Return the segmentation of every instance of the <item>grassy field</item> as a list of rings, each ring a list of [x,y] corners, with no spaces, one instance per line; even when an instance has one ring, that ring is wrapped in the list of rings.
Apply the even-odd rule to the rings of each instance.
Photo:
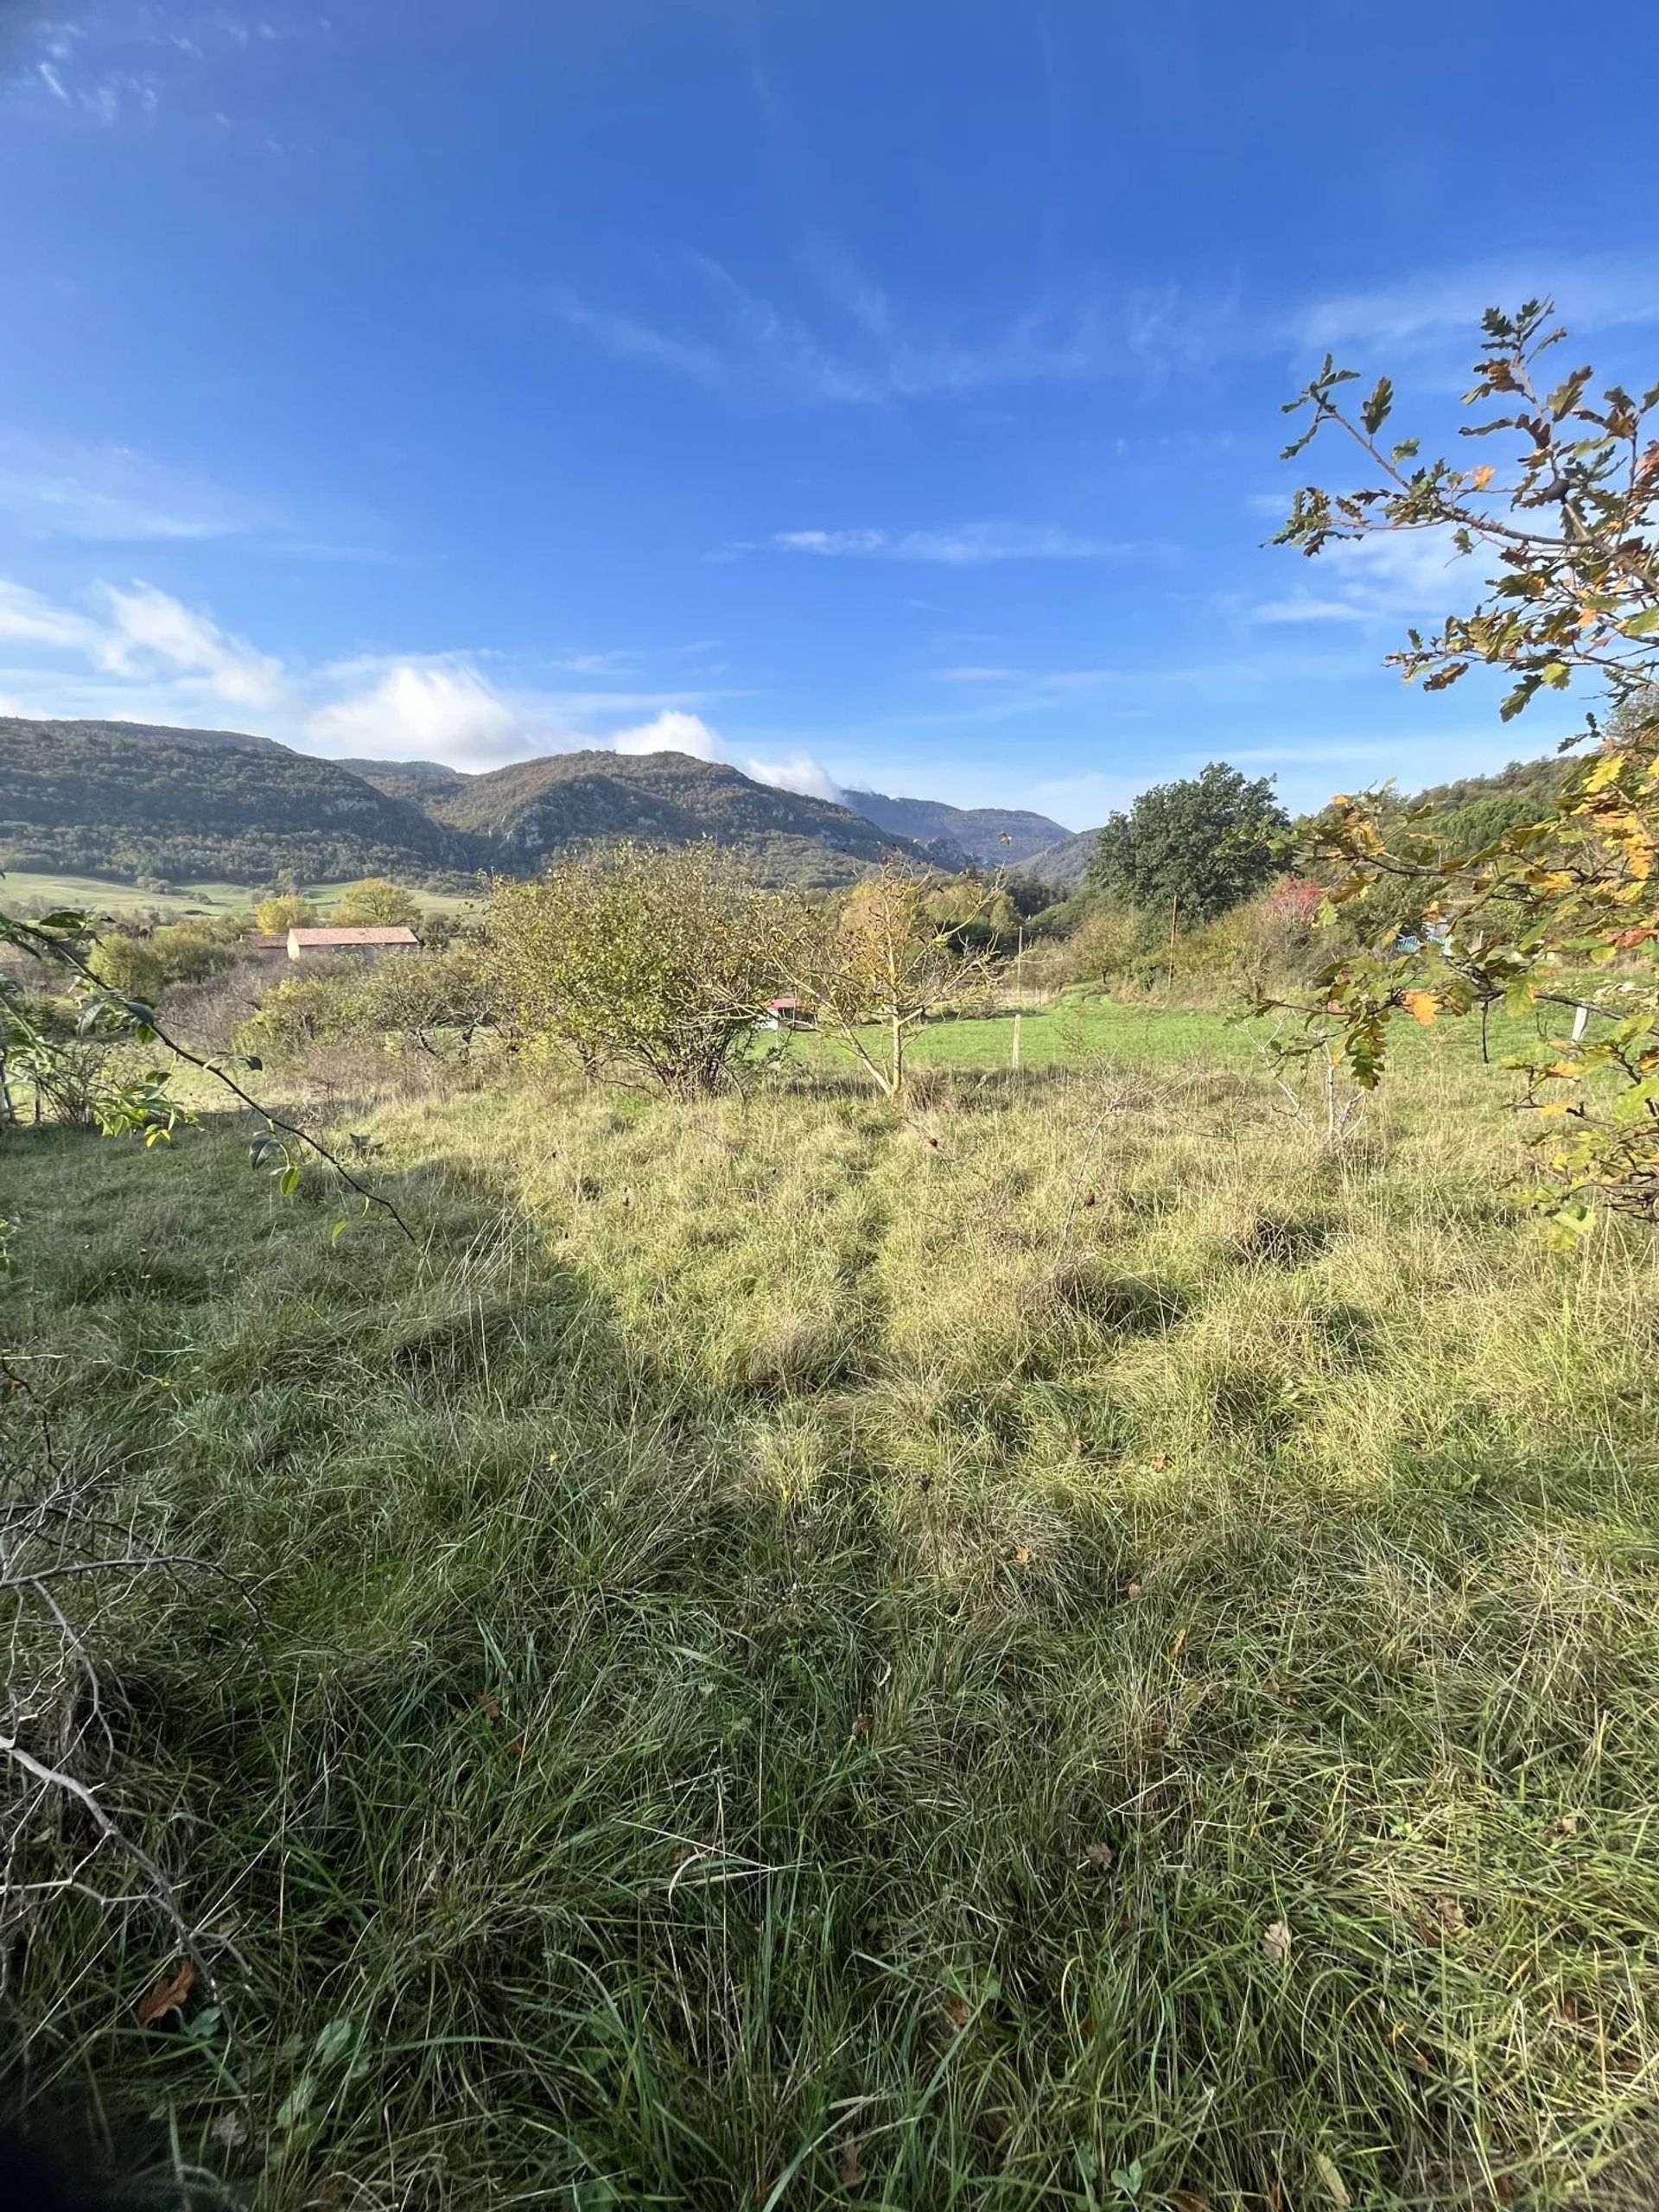
[[[140,2028],[133,2008],[180,1955],[166,1918],[73,1806],[27,1831],[22,1929],[0,1988],[42,2105],[97,2110],[124,2153],[270,2207],[874,2208],[1018,2212],[1654,2203],[1659,2007],[1659,1250],[1631,1232],[1556,1255],[1500,1193],[1518,1148],[1495,1072],[1424,1058],[1334,1150],[1249,1068],[1239,1036],[1197,1017],[1021,1084],[943,1069],[906,1117],[848,1084],[774,1089],[699,1106],[528,1088],[365,1105],[348,1118],[419,1240],[341,1213],[319,1179],[284,1203],[249,1171],[234,1124],[183,1137],[170,1157],[52,1133],[4,1155],[14,1250],[0,1332],[49,1412],[11,1398],[12,1449],[37,1488],[91,1503],[111,1554],[159,1549],[229,1570],[253,1604],[202,1567],[111,1571],[56,1584],[109,1726],[85,1754],[105,1807],[167,1871],[222,1991]],[[20,1680],[60,1634],[29,1591],[10,1594]],[[71,1719],[55,1707],[29,1724],[43,1759]]]
[[[1154,998],[1080,988],[1025,1007],[1019,1016],[1019,1071],[1037,1074],[1127,1065],[1268,1071],[1267,1046],[1279,1026],[1272,1018],[1243,1020],[1228,1012],[1170,1005]],[[918,1070],[967,1072],[1014,1071],[1015,1024],[1012,1012],[982,1017],[932,1020],[912,1030],[906,1049],[907,1065]],[[1446,1063],[1472,1071],[1482,1060],[1481,1031],[1475,1020],[1448,1022],[1430,1039],[1408,1020],[1395,1022],[1389,1046],[1390,1065],[1410,1070]],[[856,1077],[857,1056],[835,1034],[805,1031],[791,1033],[786,1046],[792,1061],[820,1076]],[[1560,1018],[1529,1014],[1516,1020],[1498,1015],[1491,1023],[1486,1046],[1492,1062],[1532,1046],[1541,1034],[1562,1029]],[[887,1044],[882,1032],[873,1027],[861,1035],[879,1064]],[[1498,1095],[1489,1085],[1480,1095],[1488,1100]]]
[[[1032,1005],[1019,1015],[1020,1068],[1027,1071],[1088,1068],[1109,1058],[1177,1065],[1209,1065],[1245,1066],[1261,1062],[1255,1034],[1219,1014],[1165,1006],[1147,1000],[1117,999],[1093,991],[1073,991],[1047,1005]],[[906,1048],[908,1063],[918,1069],[988,1071],[1014,1067],[1014,1016],[1007,1014],[981,1018],[931,1021],[914,1030]],[[791,1036],[791,1052],[801,1063],[823,1073],[855,1075],[857,1061],[849,1048],[833,1035],[804,1032]],[[880,1059],[886,1039],[874,1029],[863,1033],[869,1049]]]
[[[179,885],[164,893],[144,891],[134,886],[88,876],[8,871],[3,879],[8,904],[43,899],[53,905],[115,917],[154,912],[173,920],[189,913],[224,914],[252,906],[264,893],[249,886],[218,881]],[[301,893],[326,912],[356,878],[301,885]],[[435,912],[459,913],[474,910],[480,901],[449,894],[423,891],[418,893],[423,906]]]

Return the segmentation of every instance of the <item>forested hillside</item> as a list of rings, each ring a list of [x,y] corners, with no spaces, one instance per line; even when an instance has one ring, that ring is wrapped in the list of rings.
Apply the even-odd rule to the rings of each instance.
[[[1038,880],[1072,890],[1083,883],[1099,836],[1097,828],[1067,836],[1033,855],[1026,864],[1026,872]]]
[[[325,760],[254,735],[110,722],[51,721],[0,716],[0,868],[171,880],[207,877],[257,885],[284,872],[306,880],[383,873],[416,880],[490,868],[521,874],[569,845],[625,837],[677,846],[708,838],[737,851],[766,880],[824,888],[849,882],[892,853],[922,850],[842,806],[755,782],[734,768],[671,753],[629,757],[596,750],[553,756],[466,777],[438,763]]]
[[[121,724],[0,717],[0,865],[21,870],[81,871],[132,879],[210,877],[258,884],[286,870],[305,880],[386,873],[415,879],[477,867],[482,849],[410,804],[376,790],[337,765],[253,736]]]
[[[736,769],[671,752],[634,756],[590,750],[511,765],[435,794],[427,803],[435,819],[493,842],[503,868],[523,871],[570,843],[626,836],[675,846],[710,837],[741,852],[766,880],[821,887],[849,881],[889,854],[916,849],[842,806],[753,781]]]
[[[385,761],[346,757],[334,763],[387,795],[423,805],[429,798],[461,787],[465,779],[460,772],[444,764],[425,760]]]

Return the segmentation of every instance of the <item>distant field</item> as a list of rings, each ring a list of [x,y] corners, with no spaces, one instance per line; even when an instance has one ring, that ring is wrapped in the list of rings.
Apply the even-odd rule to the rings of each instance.
[[[40,899],[54,904],[118,917],[158,911],[172,919],[200,910],[219,915],[251,906],[266,894],[264,889],[220,880],[178,885],[167,893],[142,890],[135,886],[89,876],[10,871],[0,880],[8,904]],[[304,884],[301,893],[327,912],[355,878]],[[480,905],[478,899],[419,891],[422,904],[435,912],[462,912]]]
[[[1261,1069],[1274,1025],[1270,1020],[1238,1021],[1223,1012],[1186,1008],[1080,989],[1019,1016],[1020,1068],[1027,1071],[1124,1063]],[[914,1068],[995,1071],[1014,1065],[1014,1016],[935,1020],[913,1032],[906,1052]],[[1429,1055],[1466,1065],[1479,1062],[1481,1033],[1475,1021],[1447,1023],[1432,1039],[1403,1018],[1396,1025],[1390,1053],[1396,1065],[1414,1065]],[[823,1072],[856,1068],[856,1058],[846,1045],[830,1035],[801,1032],[791,1039],[791,1054]],[[1489,1049],[1494,1061],[1528,1046],[1537,1034],[1537,1022],[1513,1023],[1497,1018],[1490,1027]],[[869,1048],[879,1058],[884,1039],[874,1028],[862,1033]]]

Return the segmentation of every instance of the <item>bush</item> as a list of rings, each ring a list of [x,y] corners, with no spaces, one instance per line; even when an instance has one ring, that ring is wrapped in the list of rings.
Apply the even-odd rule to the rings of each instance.
[[[761,887],[726,854],[709,844],[665,850],[626,842],[562,861],[535,883],[498,883],[487,919],[488,969],[502,1006],[524,1036],[570,1052],[582,1068],[682,1090],[710,1090],[726,1080],[782,982],[781,950],[801,929],[805,910],[798,898]]]
[[[359,970],[340,971],[287,978],[264,999],[256,1014],[242,1028],[237,1039],[243,1049],[279,1059],[300,1059],[313,1045],[338,1043],[363,1034],[366,1027],[365,976]]]

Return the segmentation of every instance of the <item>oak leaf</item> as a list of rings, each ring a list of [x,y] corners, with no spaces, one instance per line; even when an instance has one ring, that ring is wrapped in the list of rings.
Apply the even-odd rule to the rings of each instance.
[[[194,1986],[198,1974],[194,1964],[187,1958],[174,1974],[162,1974],[136,2007],[135,2017],[139,2027],[149,2027],[170,2012],[180,2012]]]

